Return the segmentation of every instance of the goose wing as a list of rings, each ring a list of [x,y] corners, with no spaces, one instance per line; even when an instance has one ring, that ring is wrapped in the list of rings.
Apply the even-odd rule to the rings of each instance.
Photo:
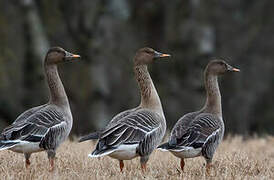
[[[191,122],[189,126],[184,132],[181,137],[173,139],[173,142],[169,142],[171,147],[173,146],[177,148],[175,149],[196,148],[202,148],[206,144],[213,141],[214,142],[218,142],[219,138],[222,133],[222,129],[220,123],[221,120],[216,116],[212,114],[206,113],[201,113]]]
[[[170,141],[173,141],[173,139],[179,139],[184,135],[191,125],[192,121],[196,118],[195,117],[201,112],[199,111],[196,112],[188,113],[179,119],[174,126],[171,132],[170,139]]]
[[[108,126],[111,124],[115,124],[116,123],[120,120],[134,112],[138,110],[139,108],[138,107],[136,108],[130,109],[122,112],[113,117]]]
[[[45,106],[41,108],[28,116],[24,115],[19,116],[20,121],[18,119],[12,124],[3,130],[2,134],[1,134],[5,141],[14,141],[18,142],[22,141],[35,142],[40,142],[40,147],[45,148],[45,149],[50,148],[48,144],[54,145],[59,142],[55,142],[54,138],[61,133],[64,133],[65,128],[66,124],[64,119],[62,113],[58,111],[54,108],[50,106]]]
[[[111,121],[110,121],[108,126],[111,126],[111,124],[115,124],[122,119],[132,113],[136,111],[137,110],[139,109],[137,108],[132,108],[134,109],[130,109],[122,112],[113,117]],[[79,142],[83,142],[89,140],[94,140],[98,139],[101,133],[100,129],[99,131],[96,131],[83,136],[79,139]]]
[[[105,151],[109,149],[114,149],[121,145],[126,144],[139,144],[138,151],[139,155],[145,154],[149,154],[158,144],[161,140],[165,130],[165,125],[162,117],[158,114],[154,112],[144,109],[142,109],[130,114],[126,116],[121,119],[116,123],[112,123],[106,127],[104,131],[100,134],[100,138],[98,143],[96,147],[95,153],[100,153],[100,151]]]
[[[16,118],[16,120],[12,123],[14,124],[20,122],[18,121],[23,121],[27,119],[27,118],[33,114],[46,106],[48,105],[46,103],[45,105],[37,106],[39,107],[34,107],[24,112]]]

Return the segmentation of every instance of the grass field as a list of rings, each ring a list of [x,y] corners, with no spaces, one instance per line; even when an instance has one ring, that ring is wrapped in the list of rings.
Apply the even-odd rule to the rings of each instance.
[[[269,137],[263,138],[254,138],[249,140],[243,141],[241,137],[228,137],[219,147],[213,160],[214,167],[211,172],[211,176],[205,176],[205,163],[204,159],[200,157],[186,160],[185,172],[180,172],[179,160],[167,152],[162,152],[157,150],[152,154],[148,163],[148,167],[147,172],[143,174],[140,169],[139,158],[129,161],[125,161],[124,173],[120,173],[118,161],[107,157],[93,159],[86,156],[93,150],[95,144],[91,142],[78,143],[68,141],[61,145],[57,152],[56,167],[55,171],[51,173],[48,170],[49,166],[46,153],[42,152],[33,154],[31,158],[31,166],[27,170],[24,165],[24,155],[5,150],[0,152],[0,179],[53,179],[142,179],[229,179],[244,179],[248,180],[253,179],[274,179],[274,137]]]

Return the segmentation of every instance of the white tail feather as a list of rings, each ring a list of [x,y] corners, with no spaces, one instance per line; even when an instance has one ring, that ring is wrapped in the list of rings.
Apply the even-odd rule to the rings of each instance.
[[[108,151],[98,154],[92,154],[92,153],[88,155],[88,157],[95,158],[105,156],[110,154],[115,151],[115,149],[113,150]]]
[[[12,148],[17,145],[16,141],[15,144],[8,144],[10,143],[3,141],[5,142],[1,142],[0,145],[0,150],[6,150]]]
[[[170,151],[164,148],[158,148],[160,147],[156,148],[161,151],[165,152]]]

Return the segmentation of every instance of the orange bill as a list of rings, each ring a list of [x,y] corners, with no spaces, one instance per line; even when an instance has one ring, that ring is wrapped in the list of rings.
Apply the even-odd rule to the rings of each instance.
[[[160,57],[170,57],[172,55],[166,54],[161,54]]]
[[[72,54],[72,57],[76,58],[80,58],[80,55]]]
[[[235,72],[240,72],[240,69],[234,68],[231,70]]]

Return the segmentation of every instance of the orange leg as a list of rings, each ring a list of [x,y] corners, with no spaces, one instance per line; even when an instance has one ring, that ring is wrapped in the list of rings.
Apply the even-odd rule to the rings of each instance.
[[[181,165],[181,170],[184,171],[184,169],[185,163],[183,158],[181,158],[180,167]]]
[[[141,168],[143,173],[146,172],[146,163],[141,163]]]
[[[52,172],[54,171],[54,158],[49,158],[50,167],[49,171]]]
[[[29,168],[30,164],[31,164],[29,159],[26,159],[25,163],[25,167],[28,168]]]
[[[123,160],[120,160],[120,170],[122,173],[124,166]]]
[[[28,168],[29,168],[30,164],[31,164],[29,159],[30,159],[31,154],[25,153],[24,152],[25,160],[25,167]]]
[[[212,164],[211,163],[207,163],[206,166],[206,174],[209,175],[210,175],[210,171],[212,167]]]

